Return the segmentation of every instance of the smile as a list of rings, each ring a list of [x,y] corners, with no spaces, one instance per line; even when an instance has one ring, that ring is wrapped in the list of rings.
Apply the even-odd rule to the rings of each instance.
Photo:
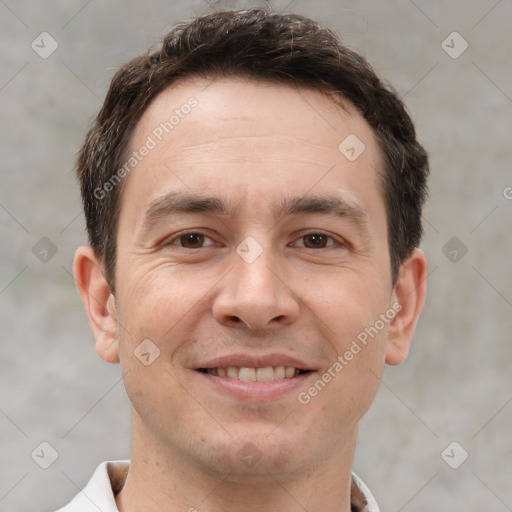
[[[278,366],[274,367],[270,366],[254,368],[255,367],[243,367],[227,366],[229,367],[203,368],[198,370],[202,372],[214,376],[247,382],[269,382],[277,380],[291,379],[307,371],[288,366]]]

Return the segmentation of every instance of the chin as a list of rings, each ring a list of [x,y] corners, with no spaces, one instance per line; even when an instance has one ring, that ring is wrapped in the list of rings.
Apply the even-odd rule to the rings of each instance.
[[[211,443],[206,459],[204,453],[196,454],[200,460],[200,465],[210,473],[227,481],[235,483],[255,484],[271,483],[275,484],[275,479],[282,481],[291,480],[311,466],[311,461],[304,449],[303,443],[297,439],[295,443],[290,440],[279,439],[277,435],[271,440],[272,434],[256,435],[250,434],[248,430],[246,435],[230,438],[218,443],[216,447]]]

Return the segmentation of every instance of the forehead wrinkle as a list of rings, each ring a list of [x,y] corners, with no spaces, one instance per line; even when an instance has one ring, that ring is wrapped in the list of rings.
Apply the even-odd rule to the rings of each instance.
[[[308,146],[322,152],[331,157],[333,153],[336,154],[337,146],[332,147],[319,144],[313,144],[311,141],[292,136],[276,135],[266,135],[252,135],[232,137],[217,137],[211,140],[200,141],[197,143],[176,146],[176,150],[185,153],[200,149],[204,151],[219,150],[233,150],[233,145],[264,143],[266,148],[273,150],[281,150],[284,144],[289,144],[303,148]]]

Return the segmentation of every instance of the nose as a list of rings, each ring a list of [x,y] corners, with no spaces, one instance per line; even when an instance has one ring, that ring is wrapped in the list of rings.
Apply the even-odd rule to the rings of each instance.
[[[270,251],[266,251],[254,261],[248,262],[237,254],[233,254],[234,267],[221,282],[222,288],[215,298],[212,312],[215,319],[220,323],[227,326],[245,326],[252,330],[257,330],[277,328],[292,324],[299,318],[300,304],[299,299],[292,290],[293,284],[283,265],[278,265],[275,259],[265,256]]]

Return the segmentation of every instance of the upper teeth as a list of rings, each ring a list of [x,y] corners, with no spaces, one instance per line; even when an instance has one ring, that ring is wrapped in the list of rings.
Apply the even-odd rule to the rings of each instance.
[[[221,367],[207,369],[208,373],[217,376],[226,377],[243,381],[252,382],[256,381],[261,382],[266,382],[293,377],[300,372],[293,367],[286,367],[282,366],[274,367],[270,366],[268,367],[257,368],[241,367]]]

